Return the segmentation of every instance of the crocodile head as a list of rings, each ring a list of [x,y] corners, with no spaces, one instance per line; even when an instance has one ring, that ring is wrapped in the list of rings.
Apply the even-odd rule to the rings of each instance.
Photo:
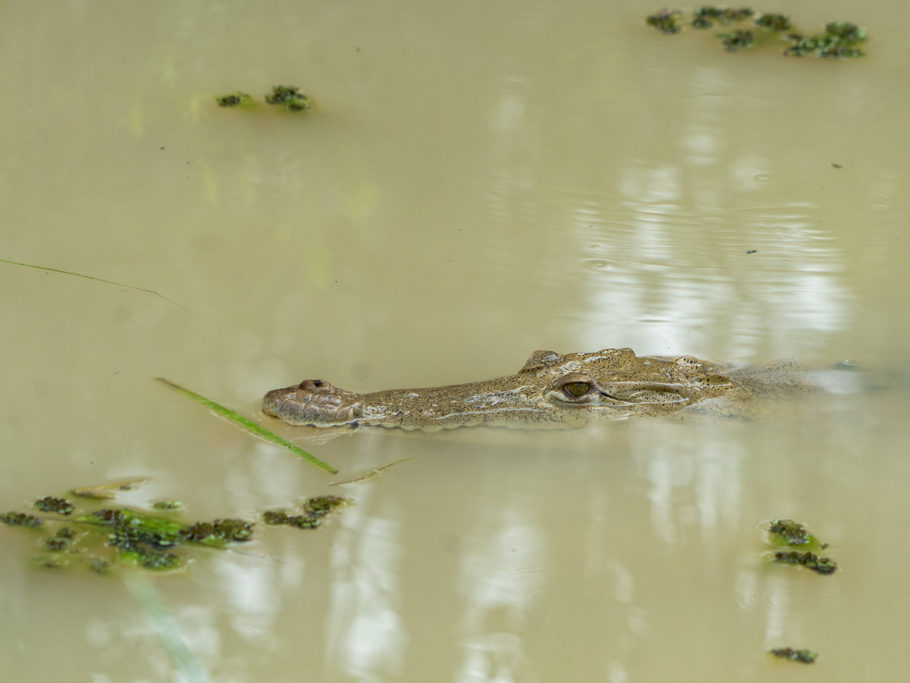
[[[267,392],[263,400],[262,411],[289,424],[328,427],[357,424],[426,429],[487,424],[501,426],[548,426],[583,423],[595,418],[624,418],[633,415],[652,415],[676,412],[700,401],[722,395],[735,385],[721,366],[689,356],[670,358],[636,356],[631,349],[606,349],[591,353],[573,353],[562,355],[552,351],[535,351],[517,374],[486,381],[440,387],[391,390],[360,394],[341,389],[323,380],[305,380],[299,384]]]

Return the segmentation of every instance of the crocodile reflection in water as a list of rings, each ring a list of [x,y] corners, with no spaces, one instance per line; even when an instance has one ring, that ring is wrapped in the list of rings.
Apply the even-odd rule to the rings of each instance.
[[[799,368],[783,363],[761,369],[740,369],[687,356],[671,358],[648,356],[639,357],[629,348],[560,355],[552,351],[535,351],[517,374],[485,381],[431,388],[389,390],[360,394],[341,389],[323,380],[304,380],[300,384],[268,392],[262,401],[263,412],[289,424],[326,427],[366,425],[412,429],[434,429],[478,425],[540,427],[575,426],[598,420],[676,413],[687,409],[724,414],[748,415],[754,412],[759,399],[782,393],[812,390]]]

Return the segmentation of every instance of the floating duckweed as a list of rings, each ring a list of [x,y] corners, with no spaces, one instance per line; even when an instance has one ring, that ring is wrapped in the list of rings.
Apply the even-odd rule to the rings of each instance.
[[[152,504],[153,509],[166,511],[180,510],[183,506],[182,502],[178,501],[157,501]]]
[[[13,526],[18,526],[37,529],[43,525],[44,519],[29,514],[14,512],[11,511],[4,514],[0,519],[4,523]]]
[[[817,658],[817,654],[807,649],[798,650],[788,647],[783,648],[769,649],[769,653],[775,657],[797,662],[809,664],[814,663]]]
[[[263,513],[263,520],[266,524],[273,525],[277,525],[284,524],[288,517],[285,511],[281,509],[275,510],[268,510]]]
[[[39,510],[45,512],[52,512],[64,515],[72,514],[74,507],[72,503],[64,499],[50,496],[35,500],[34,506]]]
[[[718,34],[718,37],[722,38],[722,42],[726,51],[737,51],[744,48],[753,47],[755,44],[755,37],[753,31],[741,30],[737,30],[732,33],[726,34]]]
[[[44,519],[25,513],[11,511],[0,517],[7,524],[30,528],[46,528],[42,541],[42,550],[31,559],[35,566],[59,568],[78,565],[85,566],[100,574],[106,574],[115,568],[127,565],[155,571],[170,571],[186,565],[185,549],[189,545],[222,548],[230,544],[252,540],[253,523],[240,518],[224,518],[187,524],[171,516],[157,515],[133,508],[111,507],[85,510],[80,507],[80,513],[71,520]],[[305,500],[299,513],[290,515],[282,511],[267,512],[264,517],[268,524],[284,524],[301,528],[317,528],[328,514],[349,504],[349,499],[336,496],[321,496]],[[71,513],[75,510],[69,502],[58,498],[46,497],[35,504],[52,511]]]
[[[804,36],[797,34],[791,34],[788,38],[793,44],[784,51],[785,55],[799,56],[814,55],[827,58],[854,58],[864,56],[863,51],[856,46],[866,40],[866,33],[856,25],[848,22],[831,22],[826,25],[826,33],[810,36]]]
[[[46,539],[45,544],[48,549],[54,551],[58,551],[63,550],[67,547],[69,543],[67,539],[56,536],[54,536]]]
[[[812,552],[784,551],[779,551],[774,553],[773,561],[780,564],[795,565],[799,565],[823,575],[828,575],[834,573],[837,568],[837,563],[829,558],[825,557],[821,558]]]
[[[119,550],[121,560],[131,560],[148,569],[159,570],[171,570],[183,565],[183,559],[172,551],[176,549],[183,543],[221,547],[228,543],[249,540],[252,533],[252,525],[244,520],[236,519],[218,519],[213,522],[201,522],[185,525],[173,519],[154,516],[130,509],[103,509],[92,512],[91,519],[94,523],[112,527],[108,537],[108,543]]]
[[[197,522],[179,531],[179,535],[182,540],[193,543],[204,543],[210,539],[214,539],[216,535],[214,524],[207,522]]]
[[[92,516],[104,523],[113,524],[111,525],[123,523],[128,519],[125,510],[115,509],[100,509],[92,512]]]
[[[678,10],[664,9],[656,12],[646,18],[646,22],[664,33],[671,34],[677,33],[681,30],[682,26],[681,12]]]
[[[803,566],[820,574],[827,575],[835,572],[837,568],[837,562],[827,557],[819,557],[815,551],[827,548],[827,543],[822,543],[801,524],[791,519],[774,519],[768,526],[769,542],[778,546],[782,545],[792,548],[797,548],[801,550],[777,551],[770,556],[773,562],[780,564],[795,565]]]
[[[113,530],[111,535],[113,545],[127,549],[137,544],[146,544],[156,547],[163,548],[172,547],[178,543],[178,535],[183,526],[180,522],[167,518],[148,515],[138,511],[127,509],[103,509],[94,511],[91,516],[100,523],[112,526]]]
[[[788,545],[806,545],[811,543],[813,539],[803,525],[789,519],[773,520],[768,530],[778,541]]]
[[[753,16],[754,12],[751,8],[742,8],[738,9],[726,8],[721,8],[710,6],[704,6],[693,10],[694,18],[691,25],[696,28],[710,28],[717,22],[723,25],[728,25],[734,22],[741,21],[749,17]]]
[[[826,26],[826,33],[830,35],[835,36],[846,42],[863,42],[866,38],[866,32],[858,27],[857,25],[849,22],[829,22]]]
[[[794,547],[800,547],[804,549],[824,549],[829,545],[822,542],[808,531],[805,526],[791,519],[779,519],[771,521],[768,530],[772,542],[778,545],[784,545]]]
[[[294,86],[280,86],[274,86],[271,94],[265,96],[266,101],[270,104],[282,105],[290,111],[304,111],[312,108],[313,104],[312,99],[304,94],[299,92],[299,88]]]
[[[75,532],[69,527],[60,527],[53,536],[46,538],[45,545],[49,550],[56,551],[64,550],[70,545],[70,541],[75,537]]]
[[[252,533],[252,525],[247,521],[240,519],[217,519],[213,522],[199,522],[179,530],[179,537],[187,542],[210,545],[220,545],[230,541],[241,542],[250,540]]]
[[[754,25],[764,30],[757,35],[752,31],[745,29],[716,34],[727,51],[736,51],[748,47],[775,42],[772,35],[777,33],[780,39],[791,43],[782,53],[791,56],[804,56],[809,55],[827,58],[855,58],[865,56],[858,45],[867,39],[866,32],[852,22],[828,22],[822,34],[806,36],[794,30],[789,17],[783,14],[765,13],[754,19]],[[691,26],[698,29],[707,29],[719,24],[725,26],[738,24],[754,16],[756,12],[746,7],[736,9],[711,6],[700,6],[692,12]],[[662,9],[647,17],[646,23],[665,33],[679,33],[682,29],[682,12],[677,9]]]
[[[253,102],[253,99],[249,94],[242,92],[236,92],[236,93],[215,97],[218,106],[225,107],[252,106]]]
[[[263,521],[270,525],[285,525],[305,529],[311,529],[318,528],[327,515],[350,504],[350,500],[342,497],[329,495],[309,498],[302,503],[303,514],[290,515],[282,509],[266,511],[263,515]]]
[[[184,565],[185,560],[179,550],[188,544],[222,547],[234,542],[250,540],[252,533],[252,524],[244,520],[229,518],[186,524],[172,517],[159,516],[131,508],[108,507],[84,512],[66,525],[57,520],[46,520],[23,513],[9,512],[1,518],[6,523],[20,526],[38,528],[46,521],[52,528],[43,540],[44,551],[32,559],[37,566],[58,568],[78,564],[87,565],[95,572],[105,574],[116,565],[131,564],[150,570],[163,571],[175,569]],[[73,513],[75,507],[67,501],[49,496],[35,502],[40,509],[67,514]]]
[[[328,495],[324,496],[311,497],[304,502],[303,507],[304,511],[311,515],[321,517],[340,509],[344,508],[350,504],[350,500],[339,496]]]
[[[756,25],[770,30],[774,32],[779,32],[791,29],[791,22],[787,16],[780,14],[763,14],[754,21]]]
[[[270,510],[263,513],[263,520],[266,524],[273,525],[284,525],[304,529],[311,529],[318,528],[321,524],[321,518],[307,515],[289,515],[283,510]]]

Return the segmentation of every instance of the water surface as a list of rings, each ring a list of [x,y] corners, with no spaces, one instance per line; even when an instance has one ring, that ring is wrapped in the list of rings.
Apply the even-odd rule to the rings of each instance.
[[[152,380],[163,375],[252,415],[264,391],[314,376],[355,391],[469,381],[516,372],[534,348],[568,351],[631,345],[639,354],[687,354],[749,364],[790,357],[818,367],[849,358],[886,389],[823,397],[769,422],[614,423],[571,432],[472,430],[425,434],[361,430],[325,443],[299,440],[349,478],[382,464],[417,455],[379,478],[344,489],[357,503],[327,529],[312,534],[267,528],[241,552],[204,555],[185,573],[153,580],[199,667],[214,681],[639,681],[896,679],[909,603],[904,587],[907,459],[907,192],[907,45],[900,28],[908,10],[885,3],[799,5],[791,17],[809,30],[835,19],[860,21],[873,36],[867,60],[850,62],[785,59],[773,51],[726,54],[706,35],[662,36],[642,23],[653,6],[578,2],[433,5],[171,2],[152,5],[6,3],[1,11],[7,112],[3,136],[0,257],[70,270],[158,291],[173,302],[127,288],[1,264],[4,376],[0,497],[6,510],[73,486],[140,474],[153,480],[137,499],[180,498],[192,517],[247,515],[328,491],[332,479],[280,450],[253,440]],[[35,571],[24,563],[32,539],[3,527],[0,658],[9,681],[181,681],[147,615],[116,579]],[[826,540],[843,570],[830,577],[763,566],[761,524],[774,516],[800,518]],[[213,96],[240,89],[259,96],[277,83],[298,85],[317,100],[317,110],[298,117],[218,109]],[[813,668],[771,662],[763,651],[785,644],[821,653]]]

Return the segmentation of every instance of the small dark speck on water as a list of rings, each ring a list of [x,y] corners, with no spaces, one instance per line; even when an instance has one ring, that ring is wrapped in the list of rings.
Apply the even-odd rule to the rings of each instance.
[[[757,249],[751,249],[746,251],[746,254],[753,254],[757,253]]]
[[[843,168],[843,165],[835,162],[831,162],[831,166],[836,169],[840,169]]]
[[[161,145],[160,150],[164,151],[162,150],[165,150],[165,148],[166,147],[162,146]]]

